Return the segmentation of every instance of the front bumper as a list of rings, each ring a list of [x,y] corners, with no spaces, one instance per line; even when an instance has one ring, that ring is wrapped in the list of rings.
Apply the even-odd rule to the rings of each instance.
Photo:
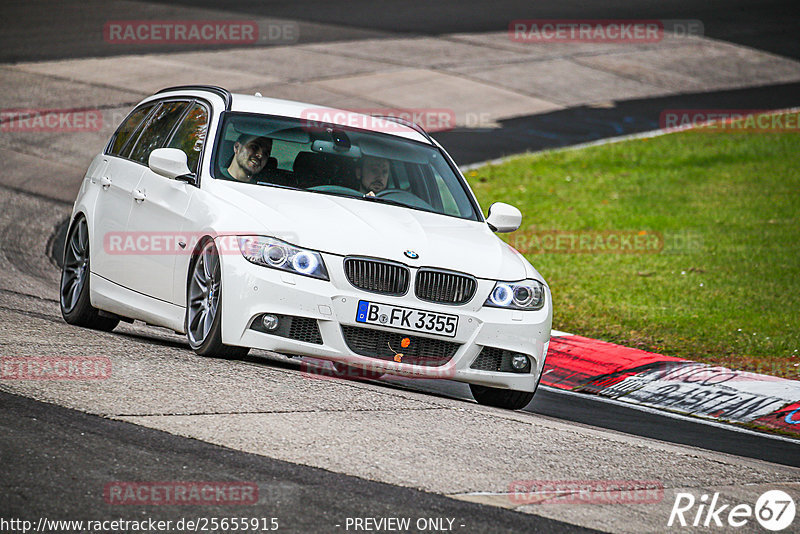
[[[524,391],[534,391],[544,365],[552,319],[551,296],[547,287],[545,307],[536,311],[516,311],[485,307],[483,303],[494,285],[494,281],[479,280],[476,294],[468,304],[458,306],[432,303],[417,299],[412,286],[406,295],[398,297],[370,293],[352,286],[346,278],[341,257],[323,253],[331,281],[318,280],[253,264],[234,252],[221,256],[222,278],[222,342],[229,345],[243,346],[342,362],[354,367],[417,378],[443,378],[480,385]],[[442,365],[419,365],[359,355],[350,348],[343,333],[343,326],[371,329],[411,336],[441,340],[459,345],[452,358]],[[359,299],[431,312],[459,315],[455,338],[361,324],[355,321]],[[322,343],[312,343],[267,333],[252,328],[254,320],[265,313],[308,318],[317,321]],[[485,346],[528,355],[532,364],[530,373],[499,372],[470,368]],[[417,269],[410,266],[413,281]],[[392,351],[403,352],[402,347],[394,346]]]

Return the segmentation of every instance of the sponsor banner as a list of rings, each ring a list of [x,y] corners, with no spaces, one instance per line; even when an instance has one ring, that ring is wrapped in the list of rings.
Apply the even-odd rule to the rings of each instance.
[[[584,386],[596,378],[622,372],[651,363],[659,362],[684,361],[678,358],[674,358],[575,335],[551,338],[541,384],[562,389],[574,390]]]
[[[551,339],[541,383],[552,387],[599,395],[627,402],[715,419],[737,422],[750,422],[800,435],[800,381],[741,371],[670,357],[578,336],[558,337]]]
[[[258,503],[258,485],[253,482],[205,482],[183,481],[147,482],[134,482],[116,481],[105,484],[103,493],[105,502],[112,505],[208,505],[212,506],[227,505],[251,505]]]
[[[750,422],[754,424],[769,428],[783,431],[789,433],[800,435],[800,402],[794,402],[774,412],[757,418]]]
[[[657,365],[628,376],[609,387],[596,393],[624,401],[664,408],[683,413],[703,416],[738,422],[748,422],[782,408],[788,403],[800,399],[800,382],[733,370],[687,361],[679,365]]]

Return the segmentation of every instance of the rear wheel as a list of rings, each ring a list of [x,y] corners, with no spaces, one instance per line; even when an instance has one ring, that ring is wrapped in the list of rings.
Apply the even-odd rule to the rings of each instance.
[[[90,285],[90,263],[88,226],[85,217],[80,217],[74,224],[67,237],[60,286],[60,305],[62,316],[66,322],[73,325],[106,331],[112,330],[119,324],[119,318],[102,316],[100,311],[91,305],[89,293]]]
[[[222,343],[221,329],[222,313],[222,287],[219,255],[213,240],[206,240],[192,265],[187,290],[187,309],[185,323],[185,328],[190,346],[199,355],[226,358],[241,358],[247,355],[249,348],[226,345]]]
[[[470,384],[470,389],[475,399],[479,404],[513,410],[518,410],[523,408],[529,404],[534,396],[535,392],[528,392],[496,388]]]

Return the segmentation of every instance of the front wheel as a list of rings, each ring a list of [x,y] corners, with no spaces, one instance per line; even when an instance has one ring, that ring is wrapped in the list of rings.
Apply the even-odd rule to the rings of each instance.
[[[523,408],[529,404],[534,396],[535,392],[528,392],[496,388],[470,384],[470,389],[475,399],[479,404],[513,410],[518,410]]]
[[[73,225],[67,237],[63,262],[60,286],[60,307],[63,318],[69,324],[104,331],[111,331],[118,325],[119,319],[100,315],[100,311],[91,305],[89,293],[90,285],[90,263],[88,226],[85,217],[80,217]]]
[[[192,264],[187,291],[187,308],[185,322],[185,328],[190,346],[198,355],[235,359],[245,357],[250,349],[222,344],[221,328],[222,316],[222,285],[219,255],[213,240],[207,240]]]

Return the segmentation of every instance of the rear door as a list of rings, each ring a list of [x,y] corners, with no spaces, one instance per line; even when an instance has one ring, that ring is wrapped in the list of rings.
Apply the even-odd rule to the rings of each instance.
[[[191,197],[198,188],[183,181],[164,177],[153,172],[147,167],[134,191],[139,198],[133,205],[128,223],[128,231],[134,235],[150,236],[151,253],[138,256],[136,268],[131,274],[131,286],[138,291],[161,300],[183,305],[185,286],[184,276],[175,276],[176,266],[183,274],[187,270],[193,241],[190,235],[183,235],[182,230],[193,227],[185,217]],[[209,106],[199,101],[188,104],[186,112],[171,134],[163,137],[162,141],[151,149],[163,147],[177,148],[186,153],[189,169],[196,176],[207,133],[209,121]]]
[[[125,183],[129,188],[125,205],[119,209],[125,214],[121,243],[121,248],[111,247],[115,251],[113,281],[129,289],[141,292],[147,284],[142,283],[149,277],[155,277],[160,274],[149,270],[153,265],[153,255],[164,254],[159,249],[157,236],[142,233],[141,229],[135,222],[132,226],[129,219],[133,216],[139,216],[141,211],[136,209],[146,201],[140,188],[143,175],[149,172],[148,161],[150,153],[156,148],[162,147],[167,141],[189,106],[191,99],[168,99],[160,102],[157,108],[145,119],[136,139],[125,153],[125,159],[119,158],[118,165],[125,168],[124,176],[136,179]],[[167,227],[159,230],[166,231]]]
[[[147,119],[157,106],[158,102],[150,102],[136,108],[119,127],[109,143],[96,172],[90,177],[91,187],[97,188],[97,199],[93,213],[89,218],[90,229],[91,271],[95,274],[120,284],[120,275],[126,264],[123,236],[131,206],[131,196],[134,188],[138,183],[144,170],[140,164],[128,160],[129,153],[142,130]]]

